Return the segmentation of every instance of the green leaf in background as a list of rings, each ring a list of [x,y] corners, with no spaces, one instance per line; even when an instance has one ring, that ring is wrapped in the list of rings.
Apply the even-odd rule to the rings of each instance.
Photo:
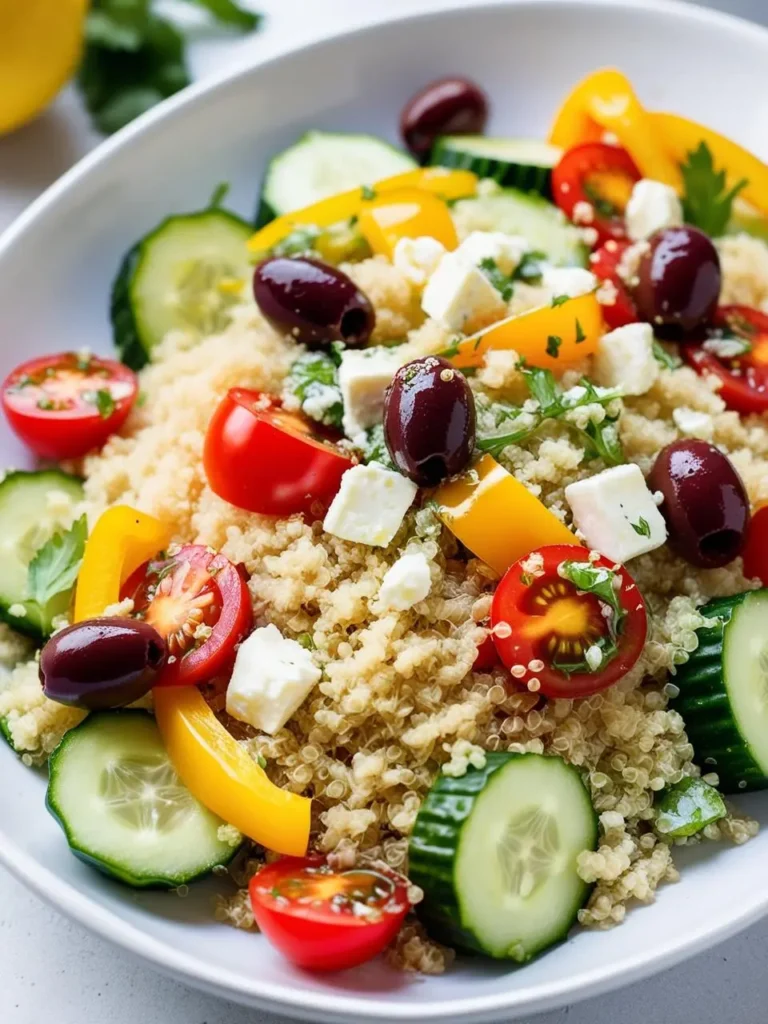
[[[244,9],[232,0],[187,0],[187,1],[205,9],[219,22],[224,25],[229,25],[243,31],[253,31],[260,25],[263,15]]]
[[[87,521],[84,515],[75,521],[69,530],[55,533],[37,552],[29,565],[27,586],[30,599],[44,609],[53,598],[71,589],[76,581],[83,555],[87,536]]]

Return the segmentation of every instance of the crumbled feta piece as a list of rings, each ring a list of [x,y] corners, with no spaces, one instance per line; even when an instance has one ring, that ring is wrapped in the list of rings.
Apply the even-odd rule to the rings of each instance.
[[[672,415],[673,421],[683,435],[708,440],[712,438],[714,430],[714,421],[710,414],[685,407],[674,408]]]
[[[421,306],[424,312],[449,331],[462,331],[467,323],[479,316],[488,317],[504,317],[507,308],[498,291],[480,269],[456,251],[444,255],[429,280],[423,293]]]
[[[273,735],[282,728],[303,702],[321,677],[321,671],[314,662],[310,653],[294,640],[283,637],[275,625],[271,624],[265,627],[256,629],[239,647],[226,696],[226,710],[232,717],[249,724],[260,731]]]
[[[623,563],[632,558],[658,548],[665,542],[667,535],[665,522],[638,466],[633,463],[610,468],[596,475],[569,485],[565,489],[565,496],[572,510],[575,524],[589,546],[616,562]]]
[[[552,297],[565,296],[576,298],[596,290],[599,282],[594,274],[584,268],[574,267],[557,268],[553,267],[544,267],[542,275],[542,283],[550,292]]]
[[[397,241],[393,254],[393,263],[416,287],[421,287],[434,272],[441,258],[447,251],[440,241],[429,236],[420,236],[416,238],[403,237]]]
[[[627,229],[630,239],[638,241],[648,238],[662,228],[680,226],[683,222],[683,213],[680,201],[674,189],[667,184],[649,179],[642,179],[635,184],[625,212]]]
[[[403,364],[403,357],[396,348],[372,347],[370,348],[344,351],[338,373],[338,380],[344,407],[342,426],[347,437],[355,438],[368,428],[382,421],[385,391],[398,368]]]
[[[339,398],[338,388],[332,385],[318,384],[300,406],[306,415],[322,423],[331,409],[338,404]]]
[[[633,323],[618,328],[606,334],[599,340],[594,361],[594,377],[602,386],[619,388],[624,395],[635,396],[645,394],[659,377],[659,367],[653,353],[654,336],[652,327],[646,323]]]
[[[527,240],[519,236],[512,236],[499,232],[473,231],[465,238],[456,251],[461,256],[478,267],[485,260],[491,259],[504,275],[511,275],[520,263],[524,255],[531,250]]]
[[[384,576],[378,597],[386,608],[401,611],[407,610],[426,598],[431,588],[431,578],[428,560],[422,552],[402,555],[390,568]]]
[[[339,491],[334,498],[322,525],[327,532],[347,541],[375,546],[385,547],[391,542],[398,530],[408,509],[414,500],[418,489],[415,484],[397,472],[389,470],[374,461],[366,465],[358,465],[344,473]]]

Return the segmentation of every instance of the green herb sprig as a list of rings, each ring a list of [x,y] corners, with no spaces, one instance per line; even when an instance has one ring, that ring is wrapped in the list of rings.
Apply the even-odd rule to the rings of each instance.
[[[696,150],[690,151],[681,167],[684,185],[683,210],[685,222],[700,229],[711,237],[719,237],[723,235],[731,217],[734,200],[748,183],[747,179],[742,179],[728,190],[725,170],[716,171],[712,154],[706,142],[702,141]]]

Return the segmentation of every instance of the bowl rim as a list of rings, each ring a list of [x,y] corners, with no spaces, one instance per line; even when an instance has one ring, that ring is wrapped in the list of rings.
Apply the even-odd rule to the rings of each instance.
[[[363,1020],[404,1022],[447,1019],[469,1021],[491,1020],[498,1012],[539,1013],[611,991],[670,967],[726,939],[768,913],[768,890],[748,906],[734,906],[716,922],[709,921],[683,939],[654,943],[643,955],[628,957],[620,965],[600,964],[574,978],[553,984],[541,983],[527,990],[516,986],[489,994],[408,1004],[377,995],[375,1000],[345,993],[303,992],[280,983],[256,979],[245,980],[236,972],[210,965],[147,934],[142,928],[124,921],[41,863],[31,860],[4,830],[0,819],[0,864],[43,900],[92,931],[180,981],[210,993],[281,1014],[299,1012],[313,1018],[351,1023]],[[206,96],[273,65],[339,42],[353,43],[383,25],[407,25],[439,17],[460,18],[467,15],[464,0],[440,0],[426,8],[404,13],[386,13],[366,23],[255,59],[244,61],[195,83],[146,113],[103,142],[54,182],[0,234],[0,260],[32,224],[42,217],[103,162],[132,143],[135,138]],[[472,14],[504,8],[612,8],[665,16],[686,23],[730,30],[764,46],[768,55],[768,29],[735,15],[693,5],[685,0],[483,0],[472,8]]]

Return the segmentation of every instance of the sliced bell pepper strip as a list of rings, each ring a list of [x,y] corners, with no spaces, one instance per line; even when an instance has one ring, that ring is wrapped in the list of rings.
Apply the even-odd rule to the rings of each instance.
[[[664,182],[680,190],[681,176],[679,167],[660,139],[652,117],[639,101],[629,80],[616,69],[607,68],[596,71],[580,82],[566,99],[557,116],[549,136],[550,143],[566,149],[583,142],[602,138],[604,130],[616,134],[623,148],[627,150],[644,177]]]
[[[439,516],[456,537],[478,557],[501,575],[515,562],[537,548],[548,545],[577,543],[573,533],[521,483],[504,469],[492,456],[485,454],[473,468],[459,477],[440,486],[434,494]]]
[[[125,505],[118,505],[107,509],[98,519],[86,544],[83,560],[78,576],[75,600],[75,622],[101,616],[107,607],[120,601],[120,587],[137,568],[167,546],[171,538],[171,531],[163,522]]]
[[[364,203],[364,189],[356,188],[320,201],[302,209],[280,216],[252,236],[247,243],[250,253],[262,254],[268,251],[298,226],[311,225],[319,227],[327,227],[358,215]],[[432,167],[411,170],[378,182],[371,188],[376,194],[402,188],[416,188],[430,192],[447,200],[475,195],[478,177],[471,171]]]
[[[282,789],[271,782],[263,770],[228,732],[218,720],[196,687],[154,689],[154,707],[157,723],[173,765],[190,792],[205,806],[251,839],[278,853],[303,857],[309,841],[311,800]]]
[[[594,294],[586,294],[555,306],[542,307],[500,321],[458,343],[441,354],[460,369],[482,366],[486,351],[497,349],[513,350],[530,365],[547,368],[557,373],[595,352],[599,339],[605,331],[601,307]]]
[[[410,188],[383,191],[372,200],[364,201],[358,219],[358,226],[374,253],[392,258],[396,244],[402,238],[432,237],[440,242],[449,250],[455,249],[458,244],[458,236],[446,203],[435,194],[422,189]]]

